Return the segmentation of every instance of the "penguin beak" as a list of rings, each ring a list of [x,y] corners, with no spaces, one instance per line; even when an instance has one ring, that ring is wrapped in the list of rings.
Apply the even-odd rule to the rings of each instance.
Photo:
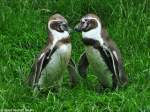
[[[81,24],[79,22],[74,28],[75,31],[77,32],[81,32],[82,31],[81,26]]]

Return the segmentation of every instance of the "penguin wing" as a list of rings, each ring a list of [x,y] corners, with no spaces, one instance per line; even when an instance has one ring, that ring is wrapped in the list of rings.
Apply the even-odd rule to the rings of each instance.
[[[100,53],[102,56],[105,62],[109,69],[113,74],[112,79],[113,77],[113,87],[116,87],[118,82],[120,82],[119,73],[119,63],[117,58],[117,54],[114,54],[114,52],[112,52],[109,48],[105,47],[97,46],[97,47],[100,52]]]
[[[86,78],[89,64],[87,57],[85,52],[83,52],[80,57],[78,67],[79,75],[80,73],[81,77]]]
[[[111,48],[112,54],[111,52],[112,56],[113,54],[112,59],[117,61],[114,62],[116,62],[118,66],[117,66],[116,70],[117,68],[119,72],[118,73],[119,77],[118,75],[118,80],[120,80],[120,82],[124,85],[126,85],[128,82],[128,77],[126,73],[125,72],[123,65],[120,51],[117,47],[117,46],[113,41],[111,38],[110,39],[106,29],[104,28],[103,28],[101,33],[103,38],[106,40],[107,40],[108,44],[109,42],[109,47]]]
[[[29,75],[28,82],[29,85],[34,87],[35,85],[36,87],[36,83],[37,85],[39,78],[40,80],[41,72],[46,66],[50,60],[53,53],[56,51],[57,47],[52,48],[54,49],[45,48],[44,51],[35,62],[32,67],[31,74]]]
[[[125,85],[128,83],[128,78],[125,72],[124,67],[122,61],[120,53],[118,56],[117,53],[118,55],[117,51],[113,50],[112,54],[114,55],[114,58],[117,63],[117,66],[116,66],[118,70],[117,75],[118,73],[118,78],[117,76],[118,80],[119,82],[120,80],[120,84],[124,86]]]

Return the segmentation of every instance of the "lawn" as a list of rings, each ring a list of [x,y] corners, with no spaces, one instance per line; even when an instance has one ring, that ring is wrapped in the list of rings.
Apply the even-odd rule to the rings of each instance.
[[[29,109],[41,112],[79,112],[117,112],[150,112],[150,0],[0,0],[0,112],[9,109],[24,109],[22,111]],[[109,90],[98,93],[92,89],[93,70],[89,69],[88,80],[84,80],[80,79],[79,84],[74,88],[70,88],[68,85],[68,74],[65,73],[62,92],[56,93],[49,92],[49,94],[36,97],[32,96],[32,92],[23,82],[30,72],[33,61],[41,49],[45,44],[47,40],[47,27],[48,17],[56,13],[60,13],[67,18],[71,27],[73,28],[75,24],[79,21],[82,16],[88,13],[95,13],[101,18],[107,29],[111,37],[117,44],[121,51],[126,72],[129,78],[129,83],[127,87],[112,91]],[[71,32],[71,37],[73,48],[72,56],[77,64],[80,54],[85,50],[81,40],[81,33]]]

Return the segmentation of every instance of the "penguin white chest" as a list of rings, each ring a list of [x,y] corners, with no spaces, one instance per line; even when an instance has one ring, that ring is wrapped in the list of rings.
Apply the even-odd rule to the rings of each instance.
[[[58,71],[60,70],[58,69],[60,66],[60,69],[64,68],[68,63],[71,55],[71,45],[62,45],[61,47],[60,45],[60,49],[59,47],[53,55],[52,55],[51,59],[48,64],[46,68],[48,69],[49,73],[54,70]],[[52,68],[53,70],[49,70]]]
[[[65,70],[67,66],[67,65],[69,62],[71,54],[71,44],[67,44],[67,45],[64,44],[60,46],[54,53],[51,57],[50,61],[49,62],[45,68],[46,69],[43,69],[41,77],[39,81],[39,85],[43,85],[45,82],[48,87],[50,83],[51,84],[52,84],[56,82],[62,78],[63,73]]]

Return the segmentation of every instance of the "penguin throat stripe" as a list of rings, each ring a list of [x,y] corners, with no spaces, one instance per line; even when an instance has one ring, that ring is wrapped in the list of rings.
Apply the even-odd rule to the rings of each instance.
[[[96,40],[88,38],[83,38],[82,40],[85,45],[87,46],[91,46],[96,47],[100,46],[100,44],[98,40]]]

